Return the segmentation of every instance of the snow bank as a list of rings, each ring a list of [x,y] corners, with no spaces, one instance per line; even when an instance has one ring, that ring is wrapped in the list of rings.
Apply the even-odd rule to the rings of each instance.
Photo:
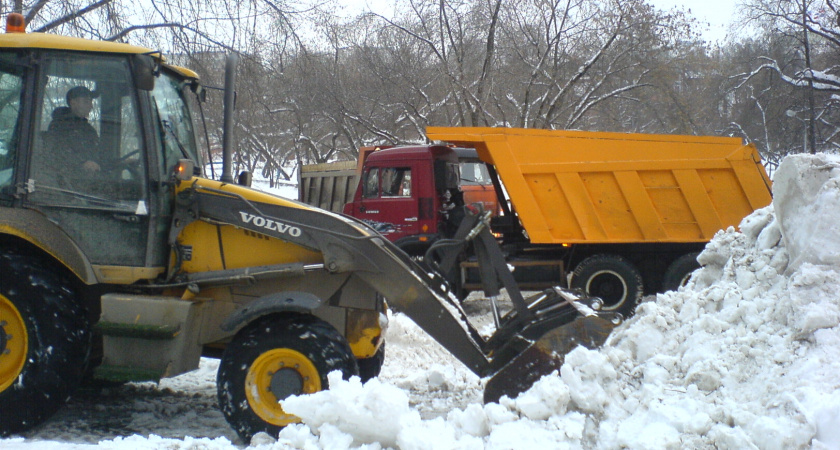
[[[604,348],[594,351],[579,348],[568,354],[560,373],[546,377],[517,399],[503,398],[500,404],[474,405],[451,411],[445,419],[424,420],[408,405],[408,397],[377,381],[365,385],[332,377],[331,390],[284,402],[285,409],[303,418],[305,425],[291,426],[281,432],[276,446],[291,445],[300,448],[361,448],[591,448],[748,448],[783,449],[807,447],[840,448],[840,393],[835,389],[840,357],[840,310],[838,306],[840,250],[840,158],[800,155],[786,158],[775,176],[774,205],[755,212],[743,221],[738,232],[732,228],[719,232],[698,259],[705,267],[695,273],[688,286],[640,306],[636,316],[616,330]]]

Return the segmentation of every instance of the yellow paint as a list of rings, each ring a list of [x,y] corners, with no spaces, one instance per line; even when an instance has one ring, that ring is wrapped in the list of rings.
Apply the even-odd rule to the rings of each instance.
[[[355,357],[360,359],[374,356],[382,342],[382,331],[379,321],[379,312],[370,310],[350,309],[347,314],[347,323],[346,338]]]
[[[260,355],[251,365],[246,376],[245,389],[246,397],[252,409],[260,418],[269,423],[278,426],[283,426],[301,421],[298,417],[285,413],[279,403],[279,399],[270,391],[272,377],[278,370],[294,370],[300,377],[303,384],[303,393],[312,393],[320,391],[322,387],[319,373],[313,362],[303,354],[294,350],[286,348],[279,348],[270,350]]]
[[[0,234],[7,234],[21,238],[47,253],[73,272],[79,279],[84,280],[84,275],[73,269],[67,262],[51,251],[39,240],[30,234],[18,228],[15,228],[7,224],[0,224]]]
[[[738,225],[743,217],[771,202],[770,183],[754,144],[744,144],[740,138],[500,128],[430,127],[425,131],[429,139],[475,148],[483,161],[494,165],[532,242],[543,244],[668,242],[706,242],[719,230]]]
[[[188,273],[240,268],[274,264],[297,263],[322,263],[323,259],[321,254],[291,243],[231,225],[216,225],[201,221],[196,221],[187,226],[180,234],[179,241],[182,245],[192,246],[192,257],[190,261],[183,261],[182,270]],[[178,190],[182,190],[196,182],[200,186],[237,194],[250,201],[282,205],[297,208],[311,208],[306,205],[241,186],[204,179],[195,178],[190,181],[181,183]]]
[[[92,265],[93,269],[98,281],[102,283],[119,284],[130,284],[140,280],[148,280],[156,278],[160,274],[164,272],[164,267],[154,267],[150,268],[144,267],[114,266]]]
[[[165,63],[165,59],[161,53],[148,48],[121,43],[93,40],[42,33],[6,33],[0,35],[0,48],[33,48],[63,50],[118,54],[149,54],[163,63]],[[179,73],[186,78],[199,79],[197,73],[187,68],[166,64],[167,67]]]
[[[121,43],[93,40],[42,33],[8,33],[4,34],[0,34],[0,47],[9,48],[37,48],[67,50],[110,53],[121,53],[140,54],[153,52],[152,49]]]
[[[0,348],[0,394],[14,383],[24,368],[28,349],[28,334],[22,317],[15,305],[7,298],[0,294],[0,323],[2,327],[0,333],[6,337],[5,348]]]

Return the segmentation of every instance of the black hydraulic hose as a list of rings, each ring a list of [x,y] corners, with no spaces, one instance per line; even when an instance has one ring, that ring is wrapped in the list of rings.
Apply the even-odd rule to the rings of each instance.
[[[424,256],[424,262],[426,262],[431,266],[437,266],[437,259],[434,258],[436,252],[441,249],[447,247],[466,246],[466,240],[447,239],[443,239],[437,241],[430,246],[426,252]],[[459,249],[459,251],[463,249]]]

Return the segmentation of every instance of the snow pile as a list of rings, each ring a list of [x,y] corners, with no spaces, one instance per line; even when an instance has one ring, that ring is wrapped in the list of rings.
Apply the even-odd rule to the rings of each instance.
[[[298,448],[498,448],[746,448],[783,449],[805,447],[840,448],[840,391],[835,390],[840,356],[839,260],[840,256],[840,158],[802,155],[787,158],[776,174],[774,205],[755,212],[743,221],[740,232],[731,229],[719,232],[698,259],[706,267],[696,272],[686,289],[657,296],[656,301],[641,305],[636,316],[616,330],[605,347],[597,352],[579,348],[569,353],[559,375],[548,376],[517,399],[503,399],[500,403],[452,410],[445,419],[423,420],[408,404],[408,397],[377,381],[363,385],[333,377],[330,390],[284,402],[285,409],[303,418],[305,424],[287,427],[280,435],[276,448],[290,444]]]

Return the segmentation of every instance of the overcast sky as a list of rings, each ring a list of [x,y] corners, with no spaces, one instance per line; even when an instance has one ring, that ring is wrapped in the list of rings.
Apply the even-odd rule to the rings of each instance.
[[[703,24],[709,23],[708,28],[703,34],[706,40],[711,41],[722,40],[726,37],[727,29],[735,14],[735,0],[646,0],[651,4],[663,10],[668,10],[676,6],[689,10]],[[393,5],[394,0],[339,0],[346,5],[349,13],[366,9],[366,5],[373,8],[388,8]],[[380,12],[387,14],[388,10]]]

